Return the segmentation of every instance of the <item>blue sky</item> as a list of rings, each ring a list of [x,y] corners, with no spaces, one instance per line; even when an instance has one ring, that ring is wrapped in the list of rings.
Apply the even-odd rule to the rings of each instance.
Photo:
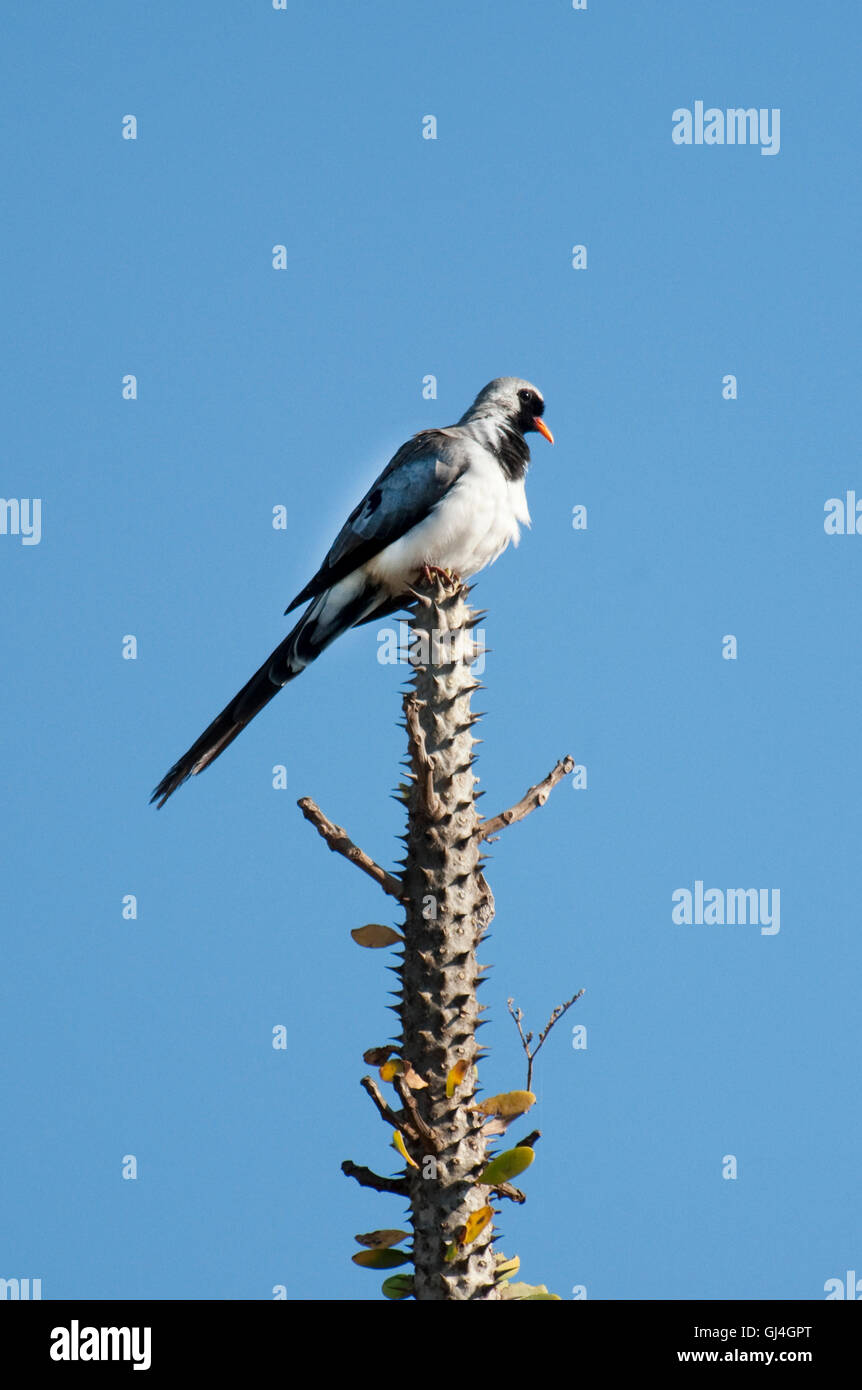
[[[858,12],[837,3],[618,4],[400,3],[120,3],[7,7],[3,91],[7,198],[3,498],[42,500],[40,543],[1,533],[5,786],[2,1277],[42,1278],[44,1298],[216,1298],[379,1299],[379,1278],[350,1264],[354,1233],[404,1223],[401,1203],[347,1182],[342,1158],[395,1172],[385,1132],[359,1086],[363,1050],[390,1036],[383,954],[358,950],[348,929],[393,916],[376,888],[326,849],[294,805],[308,794],[382,862],[396,858],[400,669],[378,663],[374,626],[346,635],[159,814],[147,804],[150,789],[288,631],[282,610],[317,566],[350,507],[409,433],[455,420],[490,377],[522,374],[543,389],[556,447],[536,439],[528,485],[533,528],[480,579],[473,598],[488,611],[481,782],[489,815],[515,800],[567,751],[588,769],[588,789],[561,784],[544,810],[504,834],[488,867],[498,912],[480,959],[490,963],[487,1091],[523,1086],[524,1065],[504,1001],[514,994],[534,1028],[581,986],[587,993],[545,1045],[535,1076],[542,1141],[525,1183],[528,1206],[503,1212],[500,1249],[521,1255],[523,1278],[593,1298],[823,1298],[825,1281],[862,1266],[858,1196],[859,785],[859,536],[825,534],[824,503],[862,485],[858,445]],[[781,150],[673,143],[672,112],[704,105],[781,110]],[[706,887],[780,890],[780,929],[672,923],[672,893]],[[572,1049],[573,1024],[587,1025],[587,1049]],[[122,1180],[125,1154],[137,1156],[138,1180]],[[137,896],[138,919],[123,920],[123,895]],[[587,269],[572,269],[572,246],[587,246]],[[288,1051],[270,1046],[277,1024],[288,1028]]]

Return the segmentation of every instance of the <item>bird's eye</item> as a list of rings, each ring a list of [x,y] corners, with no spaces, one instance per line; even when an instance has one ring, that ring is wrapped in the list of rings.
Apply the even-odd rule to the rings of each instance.
[[[531,404],[533,397],[532,393],[528,390],[524,389],[519,389],[518,394],[519,398],[524,405]]]

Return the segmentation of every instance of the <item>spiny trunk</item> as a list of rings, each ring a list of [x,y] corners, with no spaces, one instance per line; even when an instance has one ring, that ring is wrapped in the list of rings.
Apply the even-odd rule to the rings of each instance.
[[[412,689],[404,698],[411,783],[405,794],[408,816],[404,870],[405,908],[401,1016],[403,1055],[428,1085],[415,1093],[419,1112],[437,1138],[436,1151],[414,1156],[421,1167],[407,1169],[414,1239],[415,1297],[419,1300],[496,1299],[491,1224],[466,1248],[458,1243],[470,1214],[487,1204],[489,1189],[473,1185],[488,1160],[480,1119],[470,1107],[480,1046],[476,1036],[482,1010],[476,995],[482,977],[475,950],[493,915],[493,898],[482,874],[474,776],[471,695],[480,686],[469,669],[477,654],[471,633],[477,619],[467,605],[465,588],[443,594],[438,588],[435,601],[418,600],[413,613]],[[446,1094],[447,1077],[459,1061],[469,1064],[463,1081],[449,1098]],[[457,1258],[447,1262],[443,1256],[454,1245]]]
[[[479,686],[469,668],[479,654],[471,633],[479,617],[467,605],[468,589],[427,579],[416,590],[411,648],[412,678],[404,702],[410,780],[399,791],[408,811],[402,874],[389,873],[324,814],[310,797],[301,798],[298,806],[330,847],[366,874],[405,912],[397,990],[401,1035],[395,1046],[372,1047],[363,1055],[396,1090],[402,1109],[392,1106],[370,1074],[361,1083],[408,1162],[403,1176],[385,1176],[345,1158],[341,1170],[362,1185],[409,1201],[414,1235],[413,1251],[391,1250],[391,1230],[356,1237],[364,1249],[353,1256],[355,1262],[386,1270],[412,1259],[414,1275],[393,1275],[382,1285],[386,1297],[436,1301],[554,1298],[542,1286],[506,1285],[518,1261],[497,1267],[493,1243],[493,1198],[524,1202],[524,1195],[506,1179],[528,1167],[538,1131],[523,1139],[513,1152],[500,1154],[494,1172],[487,1174],[489,1132],[496,1138],[535,1101],[528,1091],[533,1059],[553,1026],[584,991],[556,1008],[532,1049],[533,1033],[523,1033],[520,1009],[514,1015],[528,1062],[528,1089],[494,1099],[492,1122],[484,1126],[474,1103],[481,1007],[476,994],[483,975],[475,951],[494,914],[493,898],[482,872],[481,844],[543,805],[554,786],[575,767],[569,754],[514,805],[486,821],[477,816],[474,772],[471,695]],[[391,928],[370,923],[353,934],[361,946],[392,944],[400,938]]]

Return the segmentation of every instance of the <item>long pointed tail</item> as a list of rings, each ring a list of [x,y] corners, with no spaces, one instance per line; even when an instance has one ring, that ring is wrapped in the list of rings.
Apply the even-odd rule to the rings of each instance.
[[[161,808],[176,789],[191,776],[202,771],[232,742],[250,721],[302,667],[291,668],[291,658],[296,629],[294,629],[188,750],[169,770],[155,789],[150,799]]]
[[[315,599],[295,627],[189,749],[169,770],[155,789],[150,799],[161,808],[177,788],[191,776],[199,773],[218,757],[248,724],[288,682],[297,676],[336,637],[376,608],[378,599],[366,589],[352,595],[336,595],[333,589]]]

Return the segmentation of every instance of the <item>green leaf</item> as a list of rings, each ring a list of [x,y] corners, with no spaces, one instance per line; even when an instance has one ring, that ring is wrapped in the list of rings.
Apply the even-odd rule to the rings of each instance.
[[[381,1248],[363,1250],[353,1255],[352,1260],[357,1265],[374,1269],[385,1269],[392,1268],[411,1262],[411,1256],[402,1249]]]
[[[412,1296],[414,1291],[414,1276],[404,1274],[390,1276],[382,1283],[382,1291],[387,1298],[394,1300],[399,1300]]]
[[[531,1147],[519,1146],[497,1155],[486,1167],[477,1179],[478,1183],[496,1186],[510,1181],[526,1169],[534,1161],[535,1153]]]

